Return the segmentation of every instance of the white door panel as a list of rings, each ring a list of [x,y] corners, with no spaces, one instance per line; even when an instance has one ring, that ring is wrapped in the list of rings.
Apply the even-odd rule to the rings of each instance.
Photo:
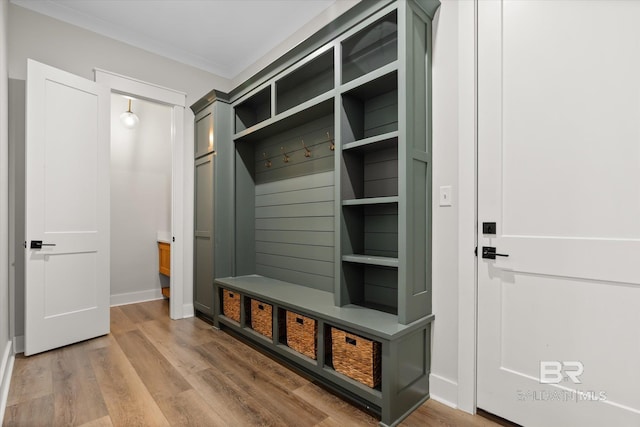
[[[640,369],[636,369],[640,358],[640,221],[640,83],[640,2],[554,1],[478,1],[478,221],[497,222],[496,235],[479,234],[479,246],[492,246],[509,257],[479,260],[478,299],[478,407],[527,426],[640,426]],[[573,364],[563,368],[564,380],[554,384],[541,383],[541,361],[579,362],[584,369],[577,384],[569,377]]]
[[[25,354],[29,355],[109,333],[109,93],[107,89],[95,83],[57,69],[29,60],[27,86],[26,174],[26,205],[25,338]],[[31,240],[40,240],[53,246],[31,249]]]

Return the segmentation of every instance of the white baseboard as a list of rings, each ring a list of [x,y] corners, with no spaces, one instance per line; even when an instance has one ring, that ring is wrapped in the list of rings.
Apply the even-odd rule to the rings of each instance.
[[[429,390],[430,398],[453,408],[457,408],[458,383],[435,374],[430,374],[429,381]]]
[[[112,307],[115,306],[125,305],[149,301],[162,299],[164,298],[162,294],[161,289],[152,289],[150,290],[142,291],[118,294],[111,295],[110,300],[110,304]]]
[[[183,318],[188,318],[193,317],[195,316],[195,312],[194,305],[192,304],[184,304],[183,307]]]
[[[14,362],[15,357],[12,348],[12,341],[7,341],[3,354],[2,363],[0,366],[0,420],[4,419],[4,415],[6,407]]]
[[[13,342],[14,354],[24,353],[25,343],[25,339],[24,335],[20,335],[22,336],[15,336]]]

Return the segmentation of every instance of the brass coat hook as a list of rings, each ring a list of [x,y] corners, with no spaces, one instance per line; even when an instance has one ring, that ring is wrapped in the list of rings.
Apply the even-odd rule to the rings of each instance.
[[[304,157],[305,156],[307,158],[311,157],[311,152],[306,146],[303,140],[302,141],[302,145],[305,151]]]
[[[272,166],[272,162],[271,161],[267,156],[266,152],[263,152],[263,156],[266,160],[264,165],[266,166],[264,167],[270,168]]]
[[[331,137],[329,132],[327,132],[328,142],[329,140],[330,147],[329,147],[331,151],[335,151],[335,145],[334,141]]]
[[[284,163],[288,163],[290,160],[290,158],[284,150],[284,147],[281,147],[281,150],[283,154],[283,161]]]

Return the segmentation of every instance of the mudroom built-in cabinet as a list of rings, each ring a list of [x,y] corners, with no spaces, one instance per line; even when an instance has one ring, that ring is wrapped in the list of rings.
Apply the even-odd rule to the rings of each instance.
[[[293,365],[337,392],[379,414],[381,425],[396,425],[429,397],[431,322],[431,112],[431,21],[439,4],[437,0],[384,0],[362,2],[227,95],[214,91],[193,106],[196,119],[196,171],[196,309],[213,316],[214,325],[244,337],[287,364]],[[198,147],[211,135],[214,148]],[[219,250],[225,250],[224,261],[219,260]],[[213,258],[212,269],[202,265]]]

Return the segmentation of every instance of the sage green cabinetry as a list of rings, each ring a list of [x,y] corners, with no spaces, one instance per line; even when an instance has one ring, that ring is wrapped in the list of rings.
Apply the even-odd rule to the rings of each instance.
[[[214,326],[229,328],[346,396],[379,413],[383,427],[396,425],[429,397],[431,324],[434,319],[431,308],[431,21],[439,4],[437,0],[372,0],[360,3],[230,93],[231,112],[226,125],[231,134],[224,167],[218,152],[214,182],[220,174],[219,167],[227,168],[226,196],[233,211],[224,221],[218,219],[219,191],[226,191],[216,186],[214,230],[231,230],[233,270],[227,275],[215,270],[213,314]],[[336,371],[333,365],[331,328],[338,328],[380,343],[381,384],[373,389]],[[281,321],[289,310],[317,320],[317,359],[301,356],[286,345],[286,328]],[[251,329],[250,314],[252,298],[273,305],[273,338],[265,338]],[[224,315],[219,295],[224,287],[240,294],[240,322]]]
[[[228,225],[233,219],[233,209],[229,207],[233,199],[233,190],[228,187],[234,173],[223,161],[233,155],[230,134],[229,124],[231,108],[226,94],[218,91],[213,91],[191,107],[195,114],[194,131],[195,135],[194,158],[194,286],[193,290],[195,310],[209,317],[213,316],[214,295],[213,290],[213,280],[216,275],[231,275],[233,270],[232,260],[233,234]]]

